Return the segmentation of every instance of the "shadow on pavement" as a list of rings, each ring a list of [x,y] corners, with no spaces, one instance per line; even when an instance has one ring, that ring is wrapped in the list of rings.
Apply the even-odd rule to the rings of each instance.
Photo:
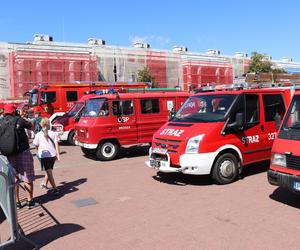
[[[131,146],[133,147],[125,148],[121,148],[117,158],[114,160],[117,160],[125,158],[130,158],[142,156],[148,155],[149,151],[149,146]],[[97,155],[89,155],[82,153],[83,154],[85,158],[97,161],[101,161],[95,156]]]
[[[85,228],[81,226],[76,224],[67,223],[65,224],[60,224],[49,227],[26,235],[26,237],[37,244],[39,248],[46,246],[48,244],[57,239],[65,236],[79,231],[85,229]],[[23,240],[20,240],[15,244],[8,247],[5,247],[5,250],[22,249],[22,250],[33,249],[31,248],[33,247]]]
[[[165,183],[175,185],[185,186],[186,185],[210,185],[214,184],[214,182],[209,175],[186,175],[179,173],[166,173],[158,172],[157,175],[152,177],[154,180]],[[269,167],[269,161],[266,161],[262,162],[248,165],[243,168],[243,170],[242,175],[236,180],[239,181],[250,176],[262,173],[267,171]]]
[[[300,195],[292,192],[286,189],[279,187],[274,190],[274,191],[269,197],[273,200],[277,201],[289,206],[300,209]]]
[[[247,165],[243,167],[243,169],[241,177],[242,178],[258,174],[265,172],[269,169],[270,163],[269,159],[268,161],[264,161],[257,163]]]
[[[85,228],[77,224],[68,223],[62,224],[58,221],[50,211],[42,204],[28,210],[26,206],[17,210],[18,214],[18,223],[22,231],[26,238],[38,246],[38,249],[48,244],[57,239],[81,230],[85,229]],[[33,249],[33,245],[31,245],[23,239],[19,239],[15,244],[5,247],[5,249],[20,249],[24,250],[29,249]]]
[[[149,154],[149,146],[131,146],[133,147],[126,148],[122,148],[121,150],[118,158],[131,158],[135,157],[144,156]]]
[[[57,185],[57,186],[59,190],[59,194],[55,196],[49,189],[46,194],[39,196],[35,197],[35,201],[36,199],[39,203],[44,204],[50,201],[52,201],[60,198],[67,194],[72,193],[78,191],[78,186],[86,182],[87,182],[87,178],[83,178],[70,182],[62,182]]]
[[[6,217],[1,207],[0,208],[0,224],[7,219],[6,218]]]
[[[166,173],[158,172],[157,175],[152,177],[154,180],[168,184],[183,186],[190,185],[200,185],[198,186],[206,185],[210,185],[214,184],[210,176],[206,175],[201,176],[191,175],[186,175],[178,173]]]

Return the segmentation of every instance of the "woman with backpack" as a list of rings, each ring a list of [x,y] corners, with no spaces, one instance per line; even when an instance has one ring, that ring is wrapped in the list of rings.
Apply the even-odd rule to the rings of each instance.
[[[41,131],[37,133],[34,139],[33,144],[37,147],[38,151],[37,153],[41,163],[41,169],[46,172],[45,174],[44,183],[41,183],[41,187],[46,189],[49,181],[53,189],[53,193],[57,196],[59,192],[55,183],[53,175],[53,168],[56,160],[60,160],[58,140],[57,134],[50,130],[50,123],[48,118],[42,118],[40,123]]]

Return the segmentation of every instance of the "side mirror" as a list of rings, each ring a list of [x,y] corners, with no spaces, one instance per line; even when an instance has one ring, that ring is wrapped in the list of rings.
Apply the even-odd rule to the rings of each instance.
[[[281,121],[281,117],[277,112],[275,116],[275,118],[274,116],[276,127],[277,131],[278,130],[281,124],[282,120]]]
[[[175,116],[176,112],[174,108],[172,108],[169,112],[168,116],[168,120],[170,120]]]
[[[237,113],[235,117],[235,121],[234,122],[227,125],[227,128],[235,130],[241,130],[243,126],[243,124],[244,118],[243,113]]]

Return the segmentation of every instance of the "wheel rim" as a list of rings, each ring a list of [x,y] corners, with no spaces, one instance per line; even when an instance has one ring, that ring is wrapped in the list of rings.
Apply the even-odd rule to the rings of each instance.
[[[115,151],[116,150],[114,145],[111,143],[105,143],[102,147],[102,155],[107,158],[112,157],[114,155]]]
[[[233,176],[235,171],[235,165],[233,161],[227,159],[223,161],[220,165],[220,172],[223,177],[228,178]]]

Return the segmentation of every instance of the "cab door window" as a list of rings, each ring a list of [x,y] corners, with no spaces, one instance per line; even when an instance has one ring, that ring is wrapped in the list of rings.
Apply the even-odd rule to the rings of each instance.
[[[243,113],[244,117],[244,122],[248,127],[255,124],[259,123],[259,95],[247,94],[246,95],[240,96],[235,105],[234,110],[230,117],[229,123],[234,123],[235,119],[237,113]]]
[[[245,118],[245,122],[248,123],[258,123],[259,121],[259,96],[257,95],[247,94],[245,95],[246,109],[245,114],[246,114]]]
[[[285,107],[282,95],[280,94],[264,94],[263,96],[264,110],[265,116],[265,120],[266,122],[275,121],[275,119],[276,115],[280,115],[280,116],[282,120],[285,113]]]
[[[52,91],[54,92],[41,92],[41,103],[48,103],[46,104],[54,103],[56,100],[56,92]]]
[[[112,103],[113,111],[113,115],[119,116],[132,115],[134,111],[133,105],[133,101],[131,100],[127,100],[125,101],[113,101]]]

